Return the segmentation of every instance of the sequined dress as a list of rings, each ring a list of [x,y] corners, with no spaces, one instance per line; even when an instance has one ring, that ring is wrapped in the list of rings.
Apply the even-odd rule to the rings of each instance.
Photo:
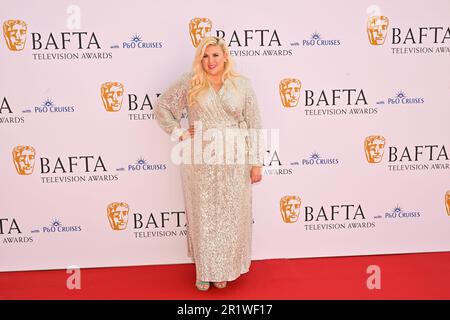
[[[154,110],[158,123],[164,131],[171,135],[174,141],[186,129],[181,129],[180,122],[183,111],[186,107],[189,125],[195,125],[196,135],[182,142],[192,147],[183,153],[190,155],[188,160],[181,164],[181,176],[187,221],[188,237],[188,255],[194,259],[198,281],[230,281],[249,271],[251,261],[252,217],[252,200],[250,170],[252,165],[262,166],[262,147],[255,139],[244,138],[245,162],[239,161],[238,156],[227,162],[226,156],[210,149],[212,139],[205,141],[205,132],[212,129],[225,137],[225,131],[235,127],[242,132],[261,128],[260,116],[255,93],[248,79],[241,77],[226,79],[220,90],[216,92],[212,87],[198,97],[197,102],[194,106],[187,107],[187,93],[189,88],[191,75],[185,74],[165,92],[159,97]],[[202,154],[216,156],[213,161],[196,161],[196,155],[201,158]],[[198,136],[199,127],[203,130],[203,138]]]

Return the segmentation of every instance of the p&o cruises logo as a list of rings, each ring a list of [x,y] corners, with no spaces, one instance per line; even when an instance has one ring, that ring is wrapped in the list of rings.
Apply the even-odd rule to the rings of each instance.
[[[384,213],[384,218],[387,219],[396,219],[403,220],[411,218],[419,218],[421,217],[421,213],[417,211],[404,211],[399,205],[395,206],[393,210]]]
[[[164,163],[150,164],[147,160],[142,157],[139,157],[134,163],[128,164],[127,168],[123,167],[116,169],[118,171],[141,172],[147,172],[162,171],[167,169],[167,165]]]
[[[57,105],[51,98],[47,98],[39,105],[31,106],[26,108],[23,112],[28,113],[45,114],[50,113],[70,113],[75,112],[75,106],[71,105]]]
[[[110,46],[112,47],[110,48],[114,48],[131,49],[159,49],[163,47],[162,42],[160,41],[147,41],[143,40],[142,36],[136,33],[129,38],[132,38],[128,41],[124,41],[121,46],[117,45]]]
[[[61,233],[74,232],[78,232],[82,231],[82,227],[79,225],[72,225],[68,226],[63,224],[59,219],[55,218],[50,222],[50,224],[46,226],[45,226],[40,229],[37,229],[31,232],[38,233],[36,232],[49,233]]]
[[[379,104],[386,104],[386,101],[388,105],[408,105],[421,104],[425,103],[425,99],[422,97],[411,97],[406,94],[403,90],[399,90],[391,97],[385,100],[383,100],[376,103]]]
[[[304,39],[301,44],[305,47],[322,47],[339,46],[341,45],[341,41],[337,39],[327,39],[323,38],[321,34],[316,31],[311,35],[309,39]]]
[[[71,105],[58,105],[50,98],[46,98],[42,103],[38,105],[30,106],[25,107],[22,111],[23,114],[29,114],[33,113],[37,114],[58,113],[60,114],[65,113],[71,113],[76,111],[75,106]],[[14,116],[13,108],[6,97],[4,97],[0,104],[0,125],[5,124],[15,124],[24,123],[25,119],[29,119],[28,116],[23,115],[21,116]]]
[[[304,158],[299,162],[295,162],[291,164],[293,165],[297,165],[301,164],[303,166],[314,166],[333,165],[337,165],[339,164],[339,160],[338,158],[326,157],[321,156],[318,152],[314,152],[308,157],[310,158]]]

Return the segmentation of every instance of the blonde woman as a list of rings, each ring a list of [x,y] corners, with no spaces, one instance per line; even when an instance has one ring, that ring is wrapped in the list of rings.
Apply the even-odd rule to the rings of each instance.
[[[214,37],[207,37],[202,40],[197,49],[192,72],[183,76],[165,92],[160,97],[155,106],[156,119],[163,130],[184,145],[183,153],[189,155],[181,165],[182,180],[188,231],[188,254],[193,258],[196,268],[196,288],[203,291],[208,290],[211,282],[216,288],[225,288],[228,282],[249,271],[251,261],[252,207],[251,183],[260,182],[262,175],[262,145],[259,139],[261,130],[260,116],[256,96],[248,80],[233,70],[233,62],[226,44],[222,38]],[[180,125],[183,108],[187,109],[189,128],[184,131]],[[238,151],[243,150],[244,158]]]

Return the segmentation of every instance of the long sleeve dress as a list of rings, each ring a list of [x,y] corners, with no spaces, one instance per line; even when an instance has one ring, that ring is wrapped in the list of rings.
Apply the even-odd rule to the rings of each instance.
[[[244,140],[245,162],[238,161],[237,152],[233,161],[227,161],[225,153],[221,154],[219,149],[210,148],[221,144],[212,144],[213,139],[205,133],[211,129],[215,138],[228,148],[231,144],[223,140],[229,129],[237,128],[241,133],[261,128],[260,117],[256,96],[248,79],[241,77],[226,80],[218,93],[210,86],[208,90],[199,96],[195,105],[187,107],[187,94],[190,84],[191,75],[187,74],[182,77],[160,96],[155,106],[156,120],[163,130],[175,137],[181,134],[180,122],[184,108],[186,107],[189,125],[195,125],[195,136],[180,143],[185,143],[188,148],[184,152],[190,155],[189,160],[181,164],[181,174],[187,221],[188,247],[188,255],[194,259],[198,280],[216,282],[233,280],[249,270],[251,258],[252,218],[252,201],[250,171],[252,165],[262,166],[262,145],[258,139],[250,139],[249,134]],[[202,154],[204,158],[215,156],[215,161],[202,161]],[[233,146],[239,149],[238,142],[243,140],[232,140]],[[198,132],[200,128],[203,133],[203,139]]]

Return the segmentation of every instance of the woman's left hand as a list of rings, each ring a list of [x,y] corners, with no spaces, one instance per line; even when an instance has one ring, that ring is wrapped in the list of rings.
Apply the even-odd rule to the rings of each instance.
[[[262,177],[262,167],[256,166],[252,166],[250,174],[251,179],[251,183],[255,183],[261,181]]]

